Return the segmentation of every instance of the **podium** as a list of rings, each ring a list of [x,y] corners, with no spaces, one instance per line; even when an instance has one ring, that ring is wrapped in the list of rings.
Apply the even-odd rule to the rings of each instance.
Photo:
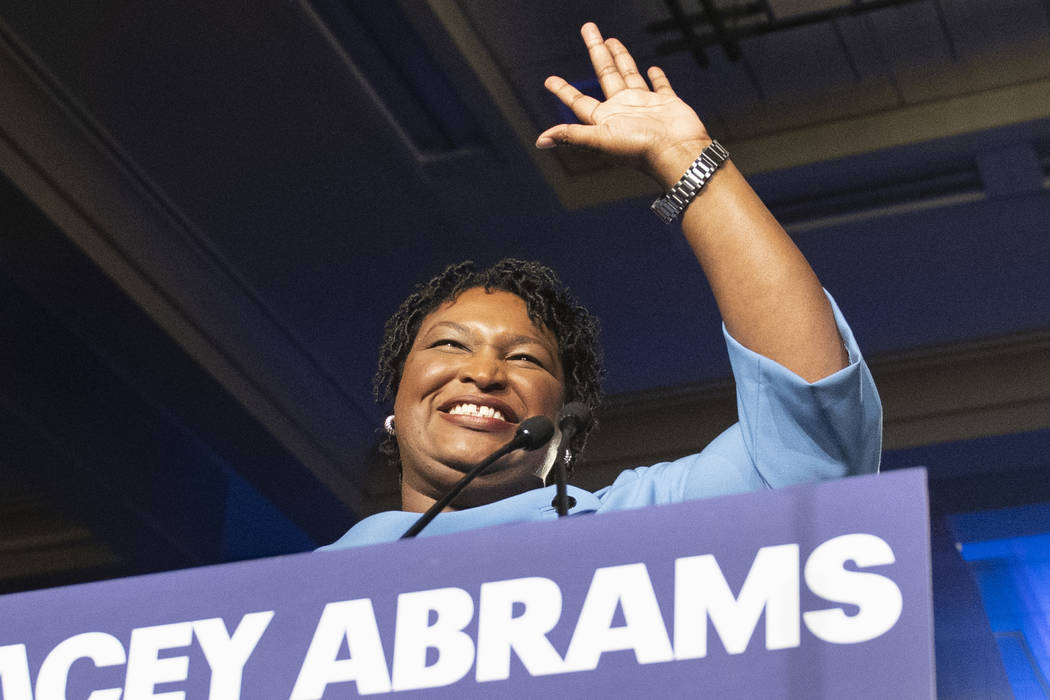
[[[337,698],[394,693],[406,697],[612,697],[913,698],[934,696],[929,529],[925,471],[914,469],[812,485],[545,522],[503,526],[340,551],[308,553],[30,592],[0,597],[0,689],[4,700],[184,698]]]

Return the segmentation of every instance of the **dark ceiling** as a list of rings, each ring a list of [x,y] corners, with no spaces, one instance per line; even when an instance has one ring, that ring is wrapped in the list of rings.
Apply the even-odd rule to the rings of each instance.
[[[717,0],[709,17],[696,2],[499,2],[455,0],[148,3],[6,0],[0,8],[0,284],[3,292],[0,462],[9,589],[306,549],[332,538],[359,516],[390,504],[394,482],[376,464],[373,441],[384,412],[371,401],[370,378],[383,322],[413,286],[455,260],[527,256],[551,263],[601,319],[608,364],[609,428],[680,406],[721,405],[728,371],[716,307],[684,243],[647,211],[654,186],[583,154],[538,152],[529,145],[541,129],[565,118],[541,84],[553,72],[590,89],[577,29],[589,18],[633,48],[641,63],[659,62],[780,216],[842,307],[877,370],[887,405],[887,448],[902,449],[1019,434],[1047,443],[1050,340],[1050,4],[1046,0],[866,2]],[[598,434],[595,463],[610,468],[674,450],[669,445],[633,452]],[[671,27],[672,4],[694,21]]]

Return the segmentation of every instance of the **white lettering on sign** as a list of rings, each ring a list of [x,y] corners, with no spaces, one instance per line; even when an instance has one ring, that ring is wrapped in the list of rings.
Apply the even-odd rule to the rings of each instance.
[[[162,650],[176,649],[189,646],[192,640],[193,623],[185,622],[139,628],[132,631],[129,647],[124,695],[124,700],[186,700],[183,690],[154,694],[155,684],[183,681],[187,680],[189,660],[187,656],[172,656],[161,658],[158,653]]]
[[[608,651],[633,649],[638,664],[653,663],[672,660],[673,653],[653,588],[645,564],[638,563],[621,566],[599,568],[594,575],[565,658],[565,671],[591,670],[597,667],[601,654]],[[621,608],[625,622],[623,626],[611,627],[617,607]]]
[[[869,534],[857,533],[837,537],[820,544],[808,558],[804,572],[807,587],[815,594],[830,601],[853,604],[861,609],[851,618],[840,608],[806,612],[802,615],[807,628],[816,636],[825,641],[838,644],[852,644],[871,640],[889,631],[899,619],[903,608],[903,601],[900,589],[891,579],[874,573],[851,571],[844,568],[845,562],[852,561],[859,567],[887,565],[895,562],[895,557],[889,545],[879,537]]]
[[[594,573],[563,660],[547,637],[562,618],[562,593],[557,583],[547,578],[533,577],[482,583],[479,597],[477,645],[466,631],[474,612],[473,598],[462,588],[444,588],[399,595],[395,628],[392,684],[388,682],[380,637],[369,600],[346,601],[359,607],[359,620],[345,619],[334,631],[323,616],[297,682],[293,700],[321,698],[328,684],[355,680],[361,693],[446,686],[466,676],[474,662],[477,682],[508,679],[513,652],[531,676],[594,670],[605,652],[631,650],[639,664],[703,658],[708,654],[708,620],[728,654],[744,653],[763,615],[766,650],[786,649],[800,646],[802,620],[813,635],[826,642],[844,644],[870,640],[890,630],[901,616],[902,596],[897,584],[886,576],[844,568],[849,560],[861,568],[895,563],[892,550],[884,540],[868,533],[834,537],[816,548],[807,559],[803,577],[811,592],[830,601],[855,605],[861,612],[850,617],[840,608],[800,612],[800,555],[797,543],[759,548],[738,594],[734,595],[713,554],[684,557],[675,560],[672,643],[645,563],[598,568]],[[352,639],[351,627],[358,636],[350,658],[336,661],[335,656],[343,638]],[[437,650],[437,661],[427,666],[427,649]],[[624,624],[613,626],[617,610],[622,611]],[[344,667],[345,674],[319,672]]]
[[[834,537],[814,548],[802,567],[797,543],[759,548],[736,596],[713,554],[678,557],[673,566],[674,594],[664,616],[646,563],[634,563],[596,568],[578,611],[565,611],[561,587],[550,578],[528,577],[482,583],[476,599],[467,589],[450,587],[398,594],[389,666],[371,598],[326,603],[299,669],[289,700],[320,700],[331,685],[353,682],[361,695],[450,686],[473,672],[478,683],[504,680],[510,677],[513,654],[530,676],[595,670],[604,653],[630,651],[639,665],[708,657],[711,628],[728,654],[744,654],[763,616],[765,649],[778,650],[800,646],[802,624],[815,638],[830,644],[856,644],[880,637],[895,626],[904,610],[901,589],[889,576],[862,570],[896,563],[894,552],[885,540],[871,534],[855,533]],[[208,698],[239,700],[245,667],[274,616],[273,610],[245,614],[231,634],[220,617],[132,629],[127,654],[119,638],[99,631],[78,634],[61,641],[45,656],[33,684],[25,644],[0,645],[0,692],[5,700],[59,700],[65,697],[71,667],[82,658],[99,667],[126,665],[123,688],[98,688],[88,693],[88,700],[185,700],[186,690],[156,691],[157,685],[184,683],[190,678],[190,656],[172,652],[186,648],[196,639],[211,672]],[[801,582],[814,594],[835,606],[801,612]],[[563,658],[548,636],[560,625],[573,631]],[[476,636],[469,631],[477,613]],[[672,636],[664,620],[674,625]]]
[[[12,645],[0,646],[0,692],[5,700],[32,700],[32,691],[25,644],[16,644]]]
[[[99,668],[126,664],[124,688],[93,689],[86,700],[185,700],[185,691],[155,692],[155,685],[188,680],[189,658],[185,656],[160,656],[160,651],[188,647],[195,636],[212,671],[209,698],[216,700],[239,700],[244,666],[273,616],[273,610],[246,614],[232,636],[228,635],[225,625],[220,618],[215,618],[133,629],[127,655],[120,640],[105,632],[88,632],[75,635],[57,644],[44,659],[36,678],[35,693],[31,690],[25,644],[0,647],[0,694],[4,700],[35,700],[61,700],[65,700],[69,672],[74,663],[81,659],[89,659]]]
[[[36,683],[36,700],[65,700],[68,674],[73,662],[82,658],[91,659],[97,668],[124,664],[126,660],[124,648],[120,640],[108,634],[96,632],[89,632],[70,637],[58,644],[47,656],[41,666]],[[95,690],[88,696],[88,700],[119,700],[122,692],[121,688]],[[8,697],[5,690],[4,698]]]
[[[391,688],[390,676],[383,651],[371,599],[359,599],[326,604],[291,694],[290,700],[320,700],[329,684],[354,681],[360,695],[389,692]],[[336,659],[345,639],[349,649],[349,659]]]
[[[459,680],[468,673],[474,662],[474,642],[464,629],[474,616],[474,602],[469,593],[461,588],[443,588],[402,594],[398,598],[392,680],[393,690],[406,690],[449,685]],[[430,647],[438,651],[437,659],[431,666],[426,666],[427,652]],[[431,611],[436,614],[433,625],[428,624]]]
[[[231,637],[228,633],[222,618],[215,618],[200,620],[193,623],[194,633],[211,669],[211,676],[209,698],[220,699],[238,700],[241,692],[243,669],[248,659],[274,615],[273,610],[246,614]]]
[[[562,594],[558,584],[550,579],[537,576],[482,584],[480,592],[476,670],[476,680],[480,682],[507,679],[510,673],[511,650],[516,654],[530,675],[539,676],[562,672],[562,658],[546,636],[556,625],[561,616]],[[515,603],[524,607],[520,615],[513,616]]]
[[[766,649],[781,649],[800,645],[798,549],[796,544],[761,547],[755,558],[738,596],[734,597],[714,557],[707,555],[680,558],[675,561],[675,658],[679,660],[705,657],[707,653],[707,622],[709,618],[728,654],[744,653],[761,615],[765,611]]]

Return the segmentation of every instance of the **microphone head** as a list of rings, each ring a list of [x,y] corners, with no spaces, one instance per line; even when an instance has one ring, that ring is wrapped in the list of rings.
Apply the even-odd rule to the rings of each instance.
[[[541,415],[528,418],[520,423],[515,434],[514,442],[519,444],[521,449],[532,451],[544,446],[549,442],[554,433],[554,426],[551,420]]]
[[[561,410],[558,421],[558,427],[563,432],[569,430],[573,433],[588,429],[593,421],[592,411],[582,402],[575,401],[567,404]]]

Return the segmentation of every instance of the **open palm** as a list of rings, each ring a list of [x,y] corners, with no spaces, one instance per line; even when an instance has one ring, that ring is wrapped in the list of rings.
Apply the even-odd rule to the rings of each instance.
[[[648,74],[652,89],[638,70],[633,59],[622,44],[616,39],[603,40],[595,25],[589,23],[581,30],[606,100],[600,101],[585,95],[560,77],[552,76],[546,80],[545,87],[558,97],[580,120],[581,124],[560,124],[545,131],[537,140],[537,147],[549,148],[562,143],[603,152],[656,175],[661,173],[679,150],[687,150],[695,156],[709,140],[705,127],[694,111],[675,94],[662,70],[655,67],[649,69]]]

